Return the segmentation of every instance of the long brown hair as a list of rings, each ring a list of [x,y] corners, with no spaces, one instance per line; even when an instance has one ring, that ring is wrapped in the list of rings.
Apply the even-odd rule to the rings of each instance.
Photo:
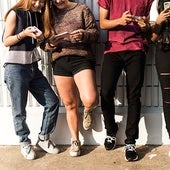
[[[55,8],[53,4],[52,0],[48,0],[47,3],[47,7],[48,5],[46,12],[45,10],[44,21],[43,19],[44,23],[44,31],[45,29],[44,34],[45,37],[49,37],[51,35],[55,34],[54,25],[54,14],[56,9]],[[75,2],[75,0],[74,0],[70,0],[68,1]]]
[[[53,10],[52,9],[53,3],[52,5],[52,0],[47,0],[46,7],[46,9],[43,16],[44,30],[44,35],[46,38],[54,34],[55,31],[54,30],[53,25],[54,21],[52,13]]]

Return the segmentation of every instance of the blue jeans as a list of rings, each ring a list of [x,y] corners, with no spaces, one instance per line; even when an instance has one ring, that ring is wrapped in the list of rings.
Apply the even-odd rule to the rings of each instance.
[[[38,65],[36,61],[35,63],[23,65],[19,64],[5,64],[4,80],[10,93],[11,100],[12,104],[12,108],[13,120],[16,134],[20,137],[20,142],[26,142],[30,143],[31,142],[28,136],[30,133],[30,131],[27,125],[26,120],[26,107],[28,95],[28,90],[35,98],[44,108],[42,123],[41,128],[39,135],[44,137],[44,139],[48,138],[55,128],[58,115],[59,104],[59,100],[57,96],[53,90],[45,77],[42,73],[38,68]]]
[[[140,118],[141,103],[140,100],[141,94],[141,90],[143,83],[144,77],[145,55],[145,53],[141,51],[123,51],[125,52],[109,53],[105,54],[104,57],[104,61],[102,66],[101,81],[101,106],[103,113],[105,126],[107,133],[107,135],[111,136],[115,136],[117,132],[118,128],[117,124],[115,122],[115,107],[114,100],[117,83],[123,69],[126,73],[126,86],[128,105],[128,114],[127,119],[126,130],[125,132],[127,137],[125,141],[126,144],[133,144],[138,137],[139,129],[138,131],[138,126]]]

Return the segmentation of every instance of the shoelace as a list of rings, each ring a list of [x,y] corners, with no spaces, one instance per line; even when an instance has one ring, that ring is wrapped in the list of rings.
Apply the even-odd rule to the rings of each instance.
[[[54,149],[56,146],[51,140],[48,140],[48,147],[49,149],[50,145],[52,145]]]
[[[86,119],[89,114],[90,116],[92,112],[91,112],[87,111],[89,112],[84,112],[84,118]]]
[[[26,150],[26,152],[28,155],[31,151],[32,147],[29,145],[24,147]]]
[[[126,147],[127,150],[131,151],[135,151],[135,145],[133,144],[127,144]]]
[[[74,146],[75,144],[76,147],[80,145],[79,144],[78,141],[74,141],[72,142]]]
[[[112,141],[115,141],[116,139],[117,138],[113,137],[108,136],[107,138],[107,142],[112,143]]]

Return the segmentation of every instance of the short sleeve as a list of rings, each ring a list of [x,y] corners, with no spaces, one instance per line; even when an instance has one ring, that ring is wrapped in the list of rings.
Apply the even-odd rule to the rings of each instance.
[[[150,21],[156,21],[157,18],[159,14],[158,13],[157,8],[158,4],[158,0],[154,0],[154,2],[152,4],[150,12]]]
[[[98,0],[98,5],[103,8],[105,9],[109,9],[110,8],[110,4],[111,2],[110,1],[112,0]]]

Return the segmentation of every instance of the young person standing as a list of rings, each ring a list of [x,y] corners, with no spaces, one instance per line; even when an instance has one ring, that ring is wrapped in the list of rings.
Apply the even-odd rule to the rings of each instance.
[[[49,23],[49,28],[46,29],[46,32],[49,32],[49,38],[46,43],[44,49],[52,52],[52,60],[53,72],[56,85],[57,89],[66,109],[66,114],[67,120],[71,135],[71,141],[70,156],[79,156],[81,153],[81,146],[79,138],[79,99],[81,99],[83,105],[84,105],[83,124],[84,129],[87,130],[92,127],[92,113],[93,109],[97,106],[98,102],[98,95],[95,77],[95,57],[92,52],[91,48],[91,44],[96,42],[99,36],[99,32],[96,24],[95,19],[90,9],[85,4],[81,4],[67,0],[51,0],[49,5],[50,11],[50,16],[45,23]],[[67,33],[64,35],[58,35],[65,32]]]
[[[164,118],[165,118],[166,127],[169,137],[169,143],[170,141],[170,60],[170,11],[170,1],[168,0],[155,0],[150,11],[155,14],[152,16],[151,21],[155,21],[152,27],[153,31],[152,37],[152,41],[155,42],[156,46],[155,61],[156,68],[161,87],[163,103]]]
[[[98,0],[100,20],[100,25],[101,29],[108,30],[108,37],[105,48],[104,55],[104,59],[102,67],[101,78],[101,104],[107,136],[104,143],[106,150],[110,150],[115,148],[116,142],[116,134],[118,130],[118,126],[115,120],[115,107],[114,100],[117,83],[123,68],[126,74],[126,84],[128,107],[126,130],[125,149],[125,159],[128,161],[134,161],[138,159],[138,155],[135,148],[136,138],[137,140],[139,131],[138,126],[140,118],[140,114],[141,104],[140,100],[141,94],[141,90],[143,83],[144,76],[145,56],[145,45],[146,41],[145,37],[145,33],[149,27],[147,19],[149,15],[150,8],[153,1],[154,0]]]
[[[12,111],[15,130],[16,133],[19,137],[21,148],[21,152],[23,156],[27,159],[35,159],[36,155],[34,150],[31,144],[31,140],[29,137],[30,131],[28,126],[26,122],[26,107],[28,95],[28,90],[44,108],[41,128],[40,132],[38,136],[37,146],[41,147],[44,150],[49,153],[55,154],[60,151],[50,139],[50,134],[54,131],[56,124],[58,114],[59,104],[59,100],[47,80],[42,73],[38,68],[38,63],[39,58],[36,58],[33,52],[36,47],[37,43],[41,43],[44,38],[42,33],[43,27],[42,19],[44,15],[47,5],[46,7],[47,0],[20,0],[5,14],[5,29],[3,37],[3,42],[6,47],[9,47],[9,55],[6,56],[5,69],[4,76],[4,80],[10,93],[11,100],[12,104]]]

